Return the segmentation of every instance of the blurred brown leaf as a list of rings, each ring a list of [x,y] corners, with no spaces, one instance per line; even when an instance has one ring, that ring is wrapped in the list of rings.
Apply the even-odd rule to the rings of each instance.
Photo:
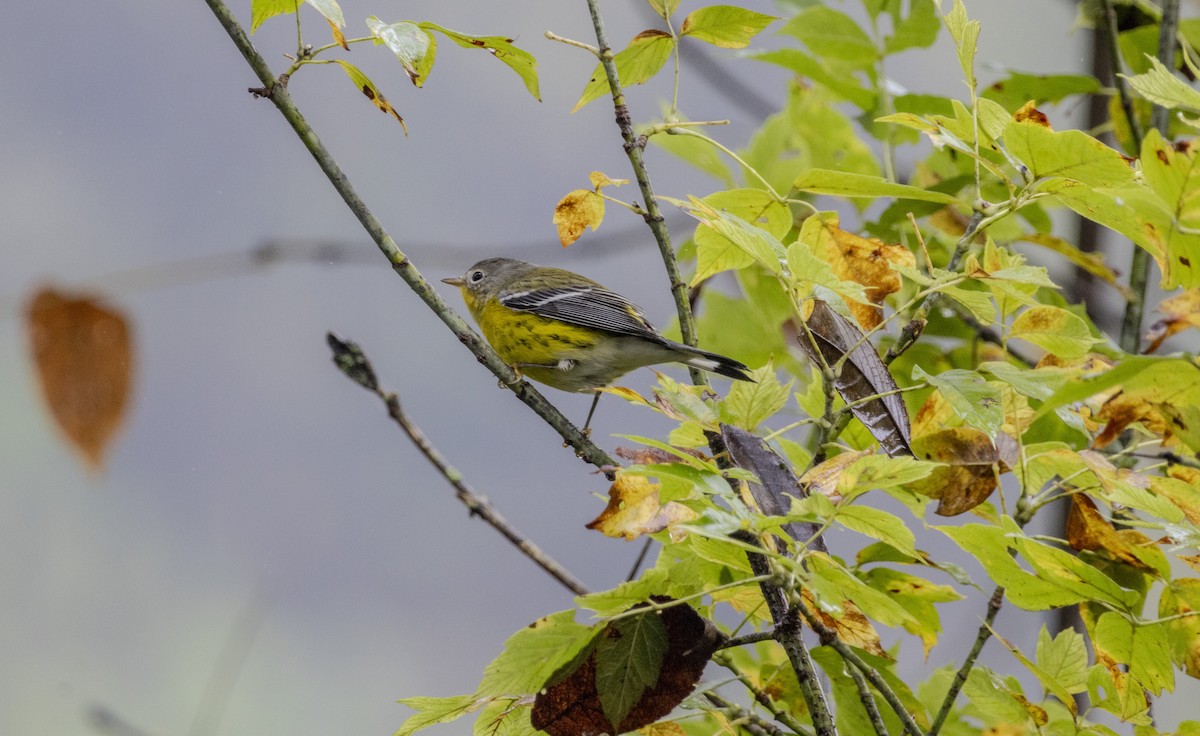
[[[64,294],[44,287],[30,300],[26,315],[31,352],[44,399],[56,423],[93,472],[102,469],[105,452],[121,425],[126,412],[133,374],[133,350],[130,326],[126,317],[92,296]]]
[[[913,453],[917,458],[946,464],[924,478],[907,485],[911,490],[939,500],[937,515],[952,516],[966,512],[984,502],[998,486],[998,475],[1009,470],[1015,461],[1016,445],[1010,436],[1000,433],[994,444],[983,431],[968,427],[956,427],[923,434],[913,440]]]
[[[1152,324],[1147,330],[1143,338],[1149,343],[1143,352],[1154,353],[1168,337],[1190,327],[1200,327],[1200,288],[1191,288],[1160,303],[1156,310],[1165,316]]]
[[[904,246],[888,244],[878,239],[868,239],[841,229],[835,218],[823,224],[827,237],[821,237],[818,255],[830,264],[835,275],[841,279],[861,284],[872,304],[847,301],[851,313],[863,329],[872,329],[882,322],[882,303],[889,294],[899,291],[901,284],[900,275],[892,269],[892,264],[915,267],[915,256]]]

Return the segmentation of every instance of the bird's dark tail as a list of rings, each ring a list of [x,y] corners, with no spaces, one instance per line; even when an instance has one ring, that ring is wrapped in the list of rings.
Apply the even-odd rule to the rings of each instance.
[[[681,344],[672,344],[679,352],[686,353],[686,357],[681,357],[681,361],[690,366],[738,380],[755,382],[748,374],[749,368],[739,361],[714,353]]]

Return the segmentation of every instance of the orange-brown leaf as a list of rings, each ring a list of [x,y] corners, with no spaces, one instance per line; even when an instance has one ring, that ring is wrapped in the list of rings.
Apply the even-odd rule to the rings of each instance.
[[[872,304],[863,304],[852,301],[848,303],[851,313],[864,330],[874,329],[882,320],[882,310],[880,306],[886,297],[901,288],[900,274],[893,270],[892,265],[915,266],[915,256],[904,246],[887,244],[877,239],[867,239],[841,229],[836,219],[831,219],[825,223],[824,228],[828,236],[820,239],[816,254],[831,264],[834,274],[841,279],[861,284]]]
[[[1095,504],[1088,496],[1080,492],[1071,496],[1071,508],[1067,518],[1066,529],[1067,541],[1072,548],[1078,551],[1088,550],[1106,552],[1122,562],[1143,571],[1158,574],[1153,567],[1142,562],[1136,552],[1135,545],[1146,541],[1144,536],[1139,533],[1134,537],[1120,534],[1106,518],[1100,513]]]
[[[1030,121],[1046,128],[1051,128],[1048,117],[1037,108],[1035,101],[1030,100],[1015,112],[1013,117],[1016,122]]]
[[[924,478],[908,485],[913,491],[940,500],[936,513],[943,516],[953,516],[971,510],[985,501],[998,486],[998,475],[1011,468],[1014,441],[1004,433],[999,434],[994,444],[983,431],[970,427],[957,427],[932,432],[915,438],[912,443],[914,457],[944,464]]]
[[[348,51],[349,47],[342,31],[334,21],[327,18],[334,41],[344,49]]]
[[[31,350],[43,397],[56,423],[92,470],[100,470],[108,447],[122,424],[127,408],[133,373],[133,350],[131,332],[127,318],[95,297],[64,294],[44,287],[30,301],[26,317]]]

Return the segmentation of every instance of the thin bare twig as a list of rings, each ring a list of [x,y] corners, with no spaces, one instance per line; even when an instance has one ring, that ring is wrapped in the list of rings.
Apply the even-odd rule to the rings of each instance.
[[[458,470],[452,466],[403,410],[396,394],[382,389],[379,385],[374,370],[366,356],[355,343],[342,341],[330,333],[327,340],[333,352],[335,365],[352,380],[376,395],[385,403],[390,417],[397,423],[418,449],[456,491],[457,498],[470,510],[471,515],[481,518],[509,541],[531,560],[576,595],[585,595],[590,591],[565,568],[518,531],[492,507],[488,501],[474,492]]]
[[[936,736],[944,724],[960,691],[965,684],[969,675],[982,651],[986,641],[990,638],[993,624],[1004,603],[1004,588],[998,585],[990,598],[984,620],[980,626],[974,644],[957,672],[944,699],[927,736]]]

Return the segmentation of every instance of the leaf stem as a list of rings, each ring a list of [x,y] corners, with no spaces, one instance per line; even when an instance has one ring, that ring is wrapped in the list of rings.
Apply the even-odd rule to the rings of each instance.
[[[559,35],[550,31],[546,31],[544,35],[547,39],[585,50],[597,57],[601,56],[598,48],[589,44],[565,37]]]

